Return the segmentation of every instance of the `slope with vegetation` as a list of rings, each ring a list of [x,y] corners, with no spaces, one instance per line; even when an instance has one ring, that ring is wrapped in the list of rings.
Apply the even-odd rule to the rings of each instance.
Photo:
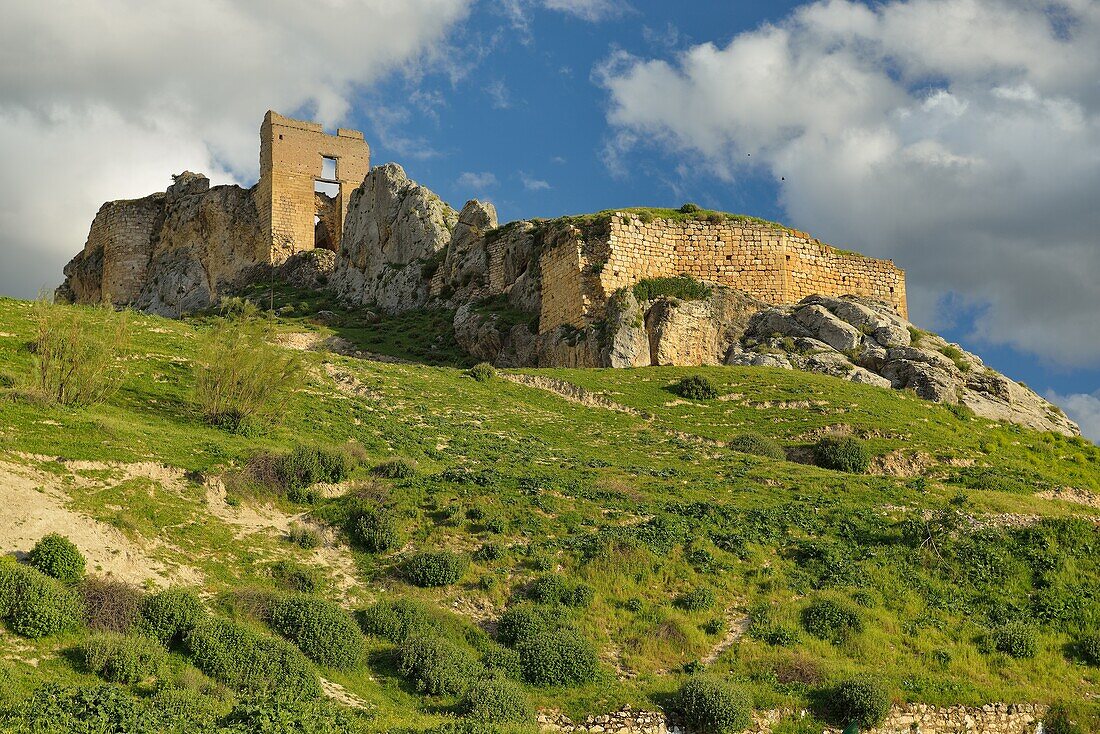
[[[560,708],[574,717],[632,707],[674,711],[705,731],[736,731],[754,709],[810,710],[824,721],[873,724],[889,703],[1063,702],[1066,718],[1087,727],[1100,687],[1096,637],[1100,626],[1100,449],[1081,439],[999,424],[901,393],[812,374],[744,367],[613,370],[497,370],[356,359],[327,351],[290,352],[275,343],[318,343],[339,334],[341,350],[397,355],[452,354],[430,335],[353,326],[350,313],[322,313],[311,295],[280,291],[296,308],[272,319],[239,302],[236,314],[174,320],[0,299],[0,486],[12,487],[5,501],[62,505],[71,523],[36,549],[15,528],[0,532],[8,558],[0,566],[0,731],[530,731],[535,709]],[[119,564],[95,539],[118,538],[150,567]],[[45,343],[59,366],[99,354],[96,371],[43,370]]]

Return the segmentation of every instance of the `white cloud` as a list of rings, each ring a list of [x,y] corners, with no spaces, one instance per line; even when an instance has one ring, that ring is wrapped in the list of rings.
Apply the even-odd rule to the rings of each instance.
[[[102,201],[164,190],[170,174],[187,168],[211,174],[214,179],[250,181],[257,173],[259,124],[266,109],[306,115],[332,126],[347,120],[356,92],[389,72],[421,63],[448,66],[444,52],[448,31],[464,17],[472,0],[329,0],[313,3],[201,0],[181,4],[165,0],[44,0],[33,3],[6,3],[0,31],[0,148],[5,164],[0,171],[0,292],[29,296],[44,282],[57,284],[63,263],[81,248],[95,210]]]
[[[1061,395],[1049,390],[1046,398],[1061,407],[1069,417],[1079,424],[1083,436],[1100,445],[1100,391],[1092,394],[1084,393]]]
[[[492,187],[497,186],[498,182],[497,178],[492,172],[463,172],[457,179],[457,185],[463,188],[472,190],[480,193]]]
[[[510,93],[505,83],[501,80],[496,80],[485,86],[485,92],[489,96],[491,104],[494,109],[508,109],[511,105]]]
[[[1100,4],[1087,0],[1035,3],[1028,0],[897,0],[873,7],[848,0],[823,0],[797,9],[786,21],[741,34],[724,46],[698,44],[672,60],[642,59],[617,52],[596,73],[610,95],[608,118],[615,131],[604,152],[612,171],[629,166],[629,152],[651,141],[733,182],[751,166],[773,175],[790,222],[837,244],[894,259],[909,272],[911,314],[920,322],[939,327],[949,319],[944,302],[978,310],[974,338],[1014,346],[1066,365],[1100,364],[1100,245],[1100,85]]]
[[[550,190],[552,187],[549,182],[541,179],[538,179],[522,171],[519,174],[522,184],[527,191],[539,191]]]
[[[629,7],[626,3],[619,0],[544,0],[545,7],[549,9],[564,12],[575,16],[589,22],[596,22],[620,16],[628,11]]]

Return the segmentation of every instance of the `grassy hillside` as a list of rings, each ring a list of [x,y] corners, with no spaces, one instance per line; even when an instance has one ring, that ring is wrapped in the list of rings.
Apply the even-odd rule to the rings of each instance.
[[[0,482],[11,496],[53,507],[89,560],[88,576],[114,575],[137,586],[190,585],[200,594],[208,617],[234,619],[256,635],[275,636],[271,607],[293,587],[336,602],[362,622],[364,650],[350,665],[316,667],[342,699],[360,705],[353,724],[371,731],[439,726],[459,710],[460,690],[427,682],[397,655],[403,622],[451,645],[439,658],[468,677],[518,678],[533,705],[580,714],[671,705],[673,692],[690,674],[703,669],[746,687],[758,709],[818,707],[830,684],[853,673],[872,672],[897,700],[948,703],[1094,701],[1100,693],[1100,669],[1084,663],[1077,642],[1100,627],[1100,508],[1100,449],[1084,441],[985,421],[899,393],[810,374],[759,368],[651,368],[635,370],[520,370],[478,382],[463,369],[354,359],[323,352],[300,352],[305,376],[268,422],[235,433],[209,424],[194,401],[196,350],[216,319],[177,322],[133,314],[130,343],[116,364],[120,388],[102,404],[71,408],[33,398],[24,388],[34,366],[32,305],[0,298],[0,442]],[[0,636],[0,674],[7,682],[0,706],[13,710],[43,684],[97,686],[79,649],[90,633],[85,624],[34,640],[9,627]],[[190,695],[179,710],[239,711],[250,692],[219,678],[195,647],[176,640],[159,672],[122,687],[140,703],[175,687]],[[539,685],[524,666],[528,652],[512,638],[519,607],[548,629],[592,645],[599,658],[595,674],[569,685]],[[359,338],[360,348],[412,357],[439,339],[414,332],[435,317],[406,317],[403,327],[371,327],[339,314],[333,326],[319,326],[304,315],[320,306],[304,294],[275,329]],[[751,432],[776,440],[793,459],[810,456],[814,442],[829,431],[862,438],[880,475],[845,473],[732,451],[726,443]],[[334,485],[292,492],[256,467],[304,446],[342,451],[351,473]],[[439,587],[417,587],[417,552],[455,553],[457,580]],[[718,389],[716,400],[685,400],[671,390],[680,378],[702,374]],[[289,529],[314,528],[323,546],[310,549],[289,541]],[[851,625],[825,632],[813,621],[822,609]],[[31,550],[17,528],[8,528],[6,552]],[[438,557],[425,572],[447,582],[446,557]],[[130,558],[147,559],[148,569],[116,558],[123,542]],[[563,383],[584,389],[571,400],[557,394]],[[375,535],[359,534],[356,523],[368,515]],[[98,539],[114,539],[110,548],[84,548]],[[83,309],[83,319],[104,319],[102,312]]]

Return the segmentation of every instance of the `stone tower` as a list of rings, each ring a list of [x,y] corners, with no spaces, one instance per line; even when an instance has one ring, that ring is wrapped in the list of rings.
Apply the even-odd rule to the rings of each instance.
[[[270,263],[278,265],[295,253],[316,248],[338,250],[351,193],[359,186],[368,172],[370,151],[361,131],[338,129],[336,135],[327,135],[319,123],[294,120],[268,110],[261,127],[260,174],[255,191],[255,201],[265,235],[270,245]]]

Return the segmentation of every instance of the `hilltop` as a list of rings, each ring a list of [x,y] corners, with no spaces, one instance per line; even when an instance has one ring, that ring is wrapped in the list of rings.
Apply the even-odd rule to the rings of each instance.
[[[238,731],[284,731],[292,720],[318,731],[482,731],[461,703],[507,700],[522,713],[503,730],[530,730],[521,699],[553,718],[559,710],[575,720],[622,710],[682,712],[678,688],[698,672],[738,685],[758,712],[775,711],[773,732],[820,731],[841,680],[868,674],[905,716],[908,705],[1027,704],[1003,720],[1014,727],[1060,702],[1072,718],[1085,721],[1100,691],[1100,673],[1083,645],[1100,629],[1100,449],[1080,438],[981,418],[969,409],[838,377],[766,366],[653,367],[635,370],[476,368],[454,339],[447,316],[428,308],[377,318],[339,305],[330,293],[255,284],[252,298],[272,297],[276,312],[263,316],[240,300],[229,304],[239,315],[201,314],[180,320],[87,307],[55,307],[50,318],[31,303],[0,298],[0,485],[8,518],[0,550],[23,560],[0,565],[2,729],[76,730],[72,712],[181,732],[236,726]],[[111,598],[140,598],[169,587],[195,590],[200,621],[131,674],[91,673],[87,641],[109,612],[89,602],[89,582],[24,581],[30,549],[50,529],[69,536],[86,560],[86,577],[126,583]],[[42,318],[104,329],[128,318],[128,337],[102,364],[119,382],[98,405],[61,405],[35,389]],[[195,393],[214,342],[233,353],[233,338],[267,361],[300,360],[301,372],[259,422],[211,423]],[[80,618],[33,635],[20,615],[27,583],[84,606]],[[311,609],[309,599],[327,599],[328,640],[345,645],[326,658],[285,615]],[[851,438],[868,460],[839,471],[815,467],[815,446],[825,436]],[[243,644],[258,661],[272,649],[296,688],[287,699],[275,681],[237,667]],[[142,629],[145,612],[109,618]],[[470,682],[496,676],[494,699]],[[287,467],[329,466],[294,474]]]

